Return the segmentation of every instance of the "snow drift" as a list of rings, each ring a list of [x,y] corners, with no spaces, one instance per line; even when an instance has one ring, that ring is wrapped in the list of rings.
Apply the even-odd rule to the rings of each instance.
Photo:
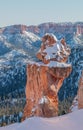
[[[0,128],[0,130],[83,130],[83,109],[76,111],[66,115],[52,118],[48,118],[32,117],[27,119],[23,122],[22,123],[18,123],[4,127]]]

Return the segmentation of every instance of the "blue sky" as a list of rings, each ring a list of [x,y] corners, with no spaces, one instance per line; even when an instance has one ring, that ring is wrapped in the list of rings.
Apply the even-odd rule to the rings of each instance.
[[[79,21],[83,21],[83,0],[0,0],[0,27],[9,25],[14,24],[18,24],[35,25],[46,22],[65,22],[69,21],[72,22]]]

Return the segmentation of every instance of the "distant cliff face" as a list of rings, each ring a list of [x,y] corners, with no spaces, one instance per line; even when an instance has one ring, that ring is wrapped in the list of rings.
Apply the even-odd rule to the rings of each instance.
[[[40,49],[38,53],[37,54],[38,59],[42,61],[43,62],[32,62],[28,64],[27,71],[27,76],[26,93],[26,105],[24,109],[24,118],[32,116],[37,116],[50,117],[57,116],[58,114],[58,97],[57,95],[60,88],[62,84],[64,79],[70,74],[71,70],[71,65],[69,64],[63,63],[67,60],[69,53],[70,55],[70,51],[66,44],[64,39],[63,39],[59,41],[57,39],[53,34],[46,34],[42,39],[42,44]]]
[[[78,35],[83,35],[83,22],[79,22],[73,23],[68,22],[66,23],[67,22],[63,23],[59,23],[47,22],[49,23],[44,23],[37,26],[28,26],[27,30],[34,33],[39,36],[42,37],[43,36],[47,33],[53,33],[54,34],[59,38],[63,36],[67,37],[66,38],[66,41],[70,40],[75,34]]]
[[[82,73],[79,83],[78,98],[78,106],[79,110],[81,108],[83,108],[83,70]]]

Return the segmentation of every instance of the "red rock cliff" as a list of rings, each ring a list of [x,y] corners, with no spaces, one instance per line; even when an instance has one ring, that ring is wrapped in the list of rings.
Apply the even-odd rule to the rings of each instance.
[[[57,95],[60,88],[62,84],[64,79],[70,74],[71,70],[71,65],[64,63],[67,59],[69,54],[70,54],[70,50],[67,46],[64,39],[63,39],[59,41],[57,39],[53,34],[46,34],[42,39],[42,44],[40,49],[38,53],[37,54],[38,59],[39,59],[43,62],[32,62],[28,64],[27,71],[27,76],[26,93],[26,105],[24,109],[24,114],[23,118],[33,116],[51,117],[59,115],[58,114],[58,97]]]

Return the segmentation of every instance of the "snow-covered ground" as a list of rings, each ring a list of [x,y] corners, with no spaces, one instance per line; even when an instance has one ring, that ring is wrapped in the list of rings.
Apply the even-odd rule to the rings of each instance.
[[[76,96],[73,101],[71,108],[70,106],[70,111],[73,111],[71,112],[76,111],[78,110],[78,96]]]
[[[69,114],[62,116],[51,118],[46,118],[34,117],[26,119],[24,122],[20,123],[18,123],[4,127],[1,127],[0,130],[83,130],[83,109],[79,110],[78,110]]]

